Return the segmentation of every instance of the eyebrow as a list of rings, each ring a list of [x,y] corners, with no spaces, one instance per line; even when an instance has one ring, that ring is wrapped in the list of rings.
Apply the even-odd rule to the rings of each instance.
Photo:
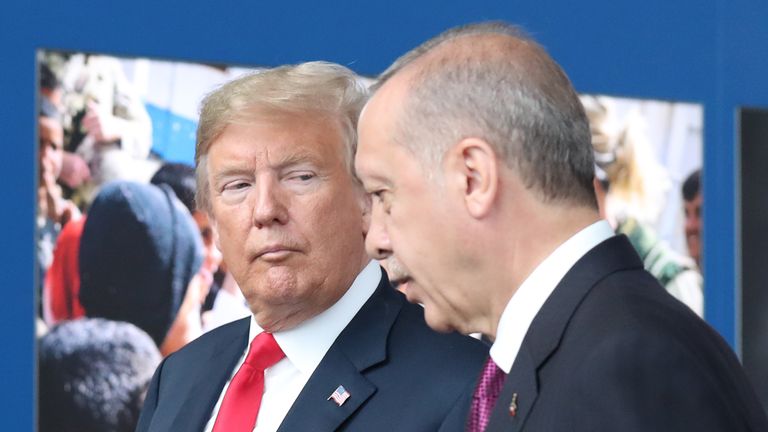
[[[223,180],[229,178],[241,175],[248,175],[252,174],[252,170],[247,168],[243,166],[232,165],[227,167],[220,171],[216,173],[212,176],[212,184],[218,184]]]
[[[314,154],[307,152],[299,152],[287,155],[276,162],[277,163],[270,164],[269,168],[278,171],[294,166],[307,163],[315,166],[319,166],[319,158]],[[234,161],[212,176],[213,182],[216,183],[227,178],[240,175],[252,175],[253,169],[249,167],[247,161]]]
[[[316,155],[309,152],[298,152],[296,153],[289,154],[284,157],[280,159],[274,164],[270,166],[270,167],[279,171],[289,167],[302,164],[307,163],[311,164],[315,166],[319,166],[320,159]]]
[[[362,176],[365,177],[366,181],[372,182],[376,182],[388,186],[392,186],[393,184],[390,178],[385,177],[385,174],[380,174],[381,170],[377,167],[375,162],[371,163],[370,160],[367,164],[364,176],[361,175],[359,168],[359,164],[355,163],[354,168],[354,172],[355,176],[362,180]]]
[[[394,185],[391,179],[379,174],[367,174],[364,183],[364,185],[367,193],[368,192],[369,186],[373,188],[378,188],[382,186],[385,186],[391,189]]]

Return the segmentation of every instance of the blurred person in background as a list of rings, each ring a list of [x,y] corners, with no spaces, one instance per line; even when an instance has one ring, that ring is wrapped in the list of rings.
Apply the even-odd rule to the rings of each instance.
[[[52,263],[45,275],[43,289],[43,317],[46,324],[51,325],[67,320],[83,317],[85,313],[79,300],[80,279],[79,268],[79,246],[86,218],[82,217],[74,221],[71,221],[64,226],[59,235],[54,248]]]
[[[126,77],[119,60],[109,56],[77,53],[76,54],[49,51],[41,54],[40,62],[51,70],[61,83],[60,105],[65,133],[65,149],[80,156],[87,164],[90,171],[90,179],[80,185],[75,195],[75,201],[84,207],[96,195],[99,186],[111,180],[120,179],[146,182],[157,167],[148,158],[152,144],[152,126],[150,117],[137,91]]]
[[[666,290],[702,317],[704,312],[703,281],[695,262],[674,250],[666,243],[658,238],[650,224],[657,214],[659,204],[651,191],[661,186],[652,184],[653,181],[665,182],[660,167],[649,161],[647,144],[640,137],[635,125],[617,122],[612,116],[611,105],[604,99],[594,96],[580,96],[589,120],[596,165],[596,176],[595,187],[601,216],[610,222],[616,231],[627,236],[643,261],[645,268],[659,280]]]
[[[701,191],[701,170],[697,169],[687,177],[682,186],[682,193],[684,201],[685,227],[685,233],[687,246],[689,255],[696,261],[697,265],[701,268],[702,247],[702,207],[703,197]]]
[[[57,118],[63,124],[65,109],[63,101],[63,88],[60,79],[46,62],[40,62],[39,67],[39,72],[40,76],[39,83],[40,102],[41,112],[43,116]],[[64,193],[66,197],[70,196],[72,191],[90,179],[90,171],[86,163],[80,156],[65,149],[63,152],[61,172],[58,179],[64,188]]]
[[[132,432],[135,428],[150,379],[161,358],[156,345],[147,334],[132,324],[101,319],[81,319],[63,323],[54,327],[40,339],[38,351],[38,423],[40,432]]]
[[[165,356],[177,350],[201,334],[200,309],[212,279],[210,272],[203,267],[204,251],[197,227],[189,213],[170,188],[164,185],[156,186],[116,180],[104,186],[90,207],[81,238],[79,254],[80,284],[79,298],[87,316],[130,322],[149,334]]]
[[[206,331],[235,320],[250,315],[247,303],[236,283],[223,264],[221,253],[215,243],[214,232],[206,212],[197,208],[195,203],[196,185],[195,171],[193,167],[182,163],[164,163],[152,177],[149,182],[156,185],[165,184],[171,187],[183,204],[188,208],[199,229],[205,250],[205,258],[203,266],[213,274],[213,282],[202,306],[203,329]]]
[[[36,292],[38,300],[42,295],[42,287],[48,270],[52,264],[55,246],[60,232],[69,222],[80,218],[81,214],[78,208],[70,201],[64,198],[62,190],[57,180],[61,172],[63,160],[63,129],[54,109],[40,115],[38,119],[38,127],[39,147],[38,155],[37,222],[36,258],[38,271],[38,277],[36,281]]]

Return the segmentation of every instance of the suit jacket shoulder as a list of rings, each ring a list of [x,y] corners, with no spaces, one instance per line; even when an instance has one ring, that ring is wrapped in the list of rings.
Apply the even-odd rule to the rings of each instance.
[[[202,431],[225,384],[247,345],[250,318],[247,317],[225,325],[204,334],[164,360],[157,369],[148,389],[146,398],[136,431]]]
[[[456,334],[439,334],[430,329],[425,322],[422,307],[411,304],[383,278],[377,290],[340,335],[328,352],[290,410],[279,430],[285,432],[300,430],[333,431],[463,431],[476,378],[487,355],[487,346],[477,340]],[[340,385],[344,386],[351,397],[340,407],[327,397]]]
[[[429,329],[424,320],[422,307],[407,302],[402,294],[395,291],[384,277],[375,292],[338,337],[312,375],[281,424],[280,431],[310,430],[315,431],[463,431],[465,419],[477,375],[487,354],[487,347],[479,341],[456,334],[440,334]],[[153,377],[137,431],[202,431],[226,382],[247,344],[249,322],[247,318],[213,330],[200,337],[163,361]],[[350,396],[340,407],[329,397],[339,385],[343,385]]]
[[[581,259],[566,275],[534,319],[507,380],[487,431],[552,431],[567,430],[676,431],[685,430],[708,431],[739,431],[768,430],[768,424],[734,354],[720,336],[685,306],[668,294],[649,273],[642,269],[642,263],[624,236],[617,236],[600,244]],[[513,417],[510,408],[514,399],[516,409]]]

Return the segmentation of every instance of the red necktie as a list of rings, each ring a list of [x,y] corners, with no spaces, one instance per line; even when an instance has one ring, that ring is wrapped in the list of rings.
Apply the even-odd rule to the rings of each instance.
[[[252,432],[256,422],[264,389],[264,371],[276,363],[285,356],[271,333],[262,332],[254,338],[245,361],[231,381],[225,395],[213,427],[213,432]]]
[[[473,397],[467,427],[468,432],[483,432],[488,424],[492,410],[501,392],[506,374],[495,363],[489,355],[484,367]]]

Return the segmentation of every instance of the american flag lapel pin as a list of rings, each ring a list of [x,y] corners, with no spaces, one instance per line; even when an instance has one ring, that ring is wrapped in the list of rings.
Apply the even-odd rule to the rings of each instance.
[[[327,399],[328,400],[332,399],[339,407],[342,406],[351,395],[342,385],[339,385],[334,391]]]
[[[509,414],[511,417],[515,417],[517,413],[518,406],[517,403],[518,395],[517,393],[513,393],[510,405],[509,406]]]

